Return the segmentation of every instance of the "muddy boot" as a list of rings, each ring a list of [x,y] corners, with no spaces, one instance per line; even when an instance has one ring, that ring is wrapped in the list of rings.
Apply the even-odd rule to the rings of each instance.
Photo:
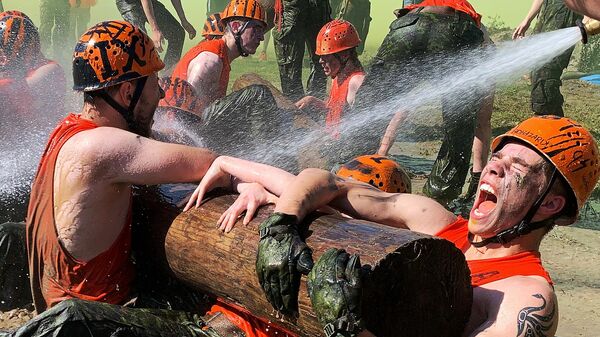
[[[468,218],[471,210],[474,203],[481,175],[481,172],[474,172],[470,171],[470,179],[468,188],[465,194],[456,199],[452,201],[448,204],[448,209],[454,213],[454,214],[462,216],[464,218]]]

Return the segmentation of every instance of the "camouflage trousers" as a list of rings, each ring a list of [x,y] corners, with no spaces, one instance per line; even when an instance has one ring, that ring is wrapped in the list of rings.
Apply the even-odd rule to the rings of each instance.
[[[443,78],[444,74],[439,68],[439,58],[449,56],[457,52],[478,47],[483,41],[483,33],[469,16],[461,12],[451,15],[424,13],[413,11],[393,21],[387,34],[374,59],[363,85],[357,94],[356,105],[352,113],[362,115],[373,113],[373,106],[379,104],[382,98],[399,98],[424,83]],[[442,97],[443,142],[423,192],[427,195],[443,203],[453,200],[460,194],[468,172],[475,126],[475,119],[484,95],[479,88],[464,88],[469,94],[459,100],[454,97]],[[363,147],[354,153],[373,153],[377,148],[389,120],[379,118],[374,114],[373,122],[360,132],[360,140],[352,142]],[[450,69],[452,65],[449,58],[442,63]],[[343,158],[341,162],[345,162],[351,158]]]
[[[364,51],[365,45],[369,30],[372,18],[370,17],[371,5],[370,0],[337,0],[333,1],[330,1],[332,9],[332,16],[337,19],[343,19],[352,23],[356,29],[361,41],[356,50],[359,55]]]
[[[307,94],[322,98],[326,95],[326,77],[319,63],[319,57],[315,53],[317,33],[330,19],[331,11],[328,0],[282,0],[283,6],[283,15],[280,29],[276,26],[273,31],[273,37],[276,55],[280,73],[282,91],[285,96],[295,101],[305,96],[302,81],[302,65],[306,45],[311,61],[310,72],[307,84]]]
[[[86,301],[78,299],[68,299],[35,317],[17,330],[10,333],[0,333],[1,337],[39,337],[52,336],[59,337],[63,336],[98,337],[159,337],[163,336],[182,337],[220,337],[213,329],[207,327],[204,322],[198,315],[185,312],[157,309],[132,308],[104,303]]]
[[[156,0],[152,0],[153,9],[158,26],[168,43],[165,56],[164,58],[166,69],[170,69],[175,66],[180,59],[185,38],[185,32],[181,25],[165,7],[162,3]],[[147,19],[142,7],[141,3],[132,6],[128,1],[117,0],[116,5],[123,19],[138,27],[146,33],[145,26]]]
[[[560,79],[562,73],[569,63],[574,48],[570,48],[562,54],[556,57],[531,74],[532,89],[531,92],[531,109],[537,115],[550,115],[564,116],[563,108],[564,98],[560,90],[562,83]],[[545,0],[540,11],[538,18],[538,22],[534,30],[535,33],[547,32],[573,26],[581,16],[567,8],[562,0]]]
[[[68,0],[40,0],[40,21],[39,32],[42,45],[45,55],[53,58],[62,63],[69,62],[72,50],[72,48],[65,48],[73,44],[69,42],[70,16],[70,6]]]

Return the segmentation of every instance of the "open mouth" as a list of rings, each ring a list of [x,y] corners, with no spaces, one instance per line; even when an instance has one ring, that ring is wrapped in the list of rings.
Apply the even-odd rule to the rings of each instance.
[[[492,212],[495,207],[497,203],[497,199],[496,192],[493,187],[486,183],[482,183],[479,188],[479,193],[478,198],[476,203],[476,207],[474,207],[474,214],[477,216],[483,216],[487,215]]]

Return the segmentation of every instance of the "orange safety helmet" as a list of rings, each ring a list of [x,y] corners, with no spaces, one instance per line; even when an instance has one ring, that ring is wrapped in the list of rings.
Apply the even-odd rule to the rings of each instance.
[[[17,10],[9,10],[0,13],[0,19],[6,16],[13,16],[25,18],[33,22],[29,16],[22,12]]]
[[[174,78],[167,77],[160,79],[159,83],[165,93],[165,97],[159,102],[159,106],[169,108],[174,108],[188,112],[196,115],[201,116],[202,112],[201,107],[203,106],[202,103],[196,95],[195,90],[189,82],[179,78]]]
[[[221,19],[226,23],[228,20],[238,18],[247,18],[259,21],[267,28],[266,16],[265,12],[261,5],[255,0],[231,0],[225,9],[221,14]]]
[[[0,46],[7,60],[5,67],[10,66],[22,65],[29,66],[34,63],[41,53],[40,46],[40,39],[38,31],[34,24],[26,15],[21,12],[15,11],[10,11],[15,13],[15,15],[8,14],[4,11],[0,16]]]
[[[341,166],[336,173],[339,176],[345,178],[352,178],[358,181],[367,183],[385,192],[394,193],[411,193],[412,188],[410,178],[404,169],[395,161],[385,156],[373,155],[364,155],[356,158]]]
[[[210,15],[206,20],[203,27],[201,34],[206,39],[223,36],[224,34],[224,26],[221,20],[221,13],[216,13]]]
[[[315,53],[320,56],[332,54],[357,47],[361,41],[355,27],[349,22],[341,19],[337,19],[329,22],[322,27],[317,36]]]
[[[142,31],[130,23],[123,21],[106,21],[97,24],[86,31],[76,45],[73,57],[73,68],[74,90],[81,91],[92,91],[111,86],[124,82],[148,76],[164,68],[164,65],[151,39]]]
[[[497,151],[507,140],[516,139],[529,145],[551,162],[568,184],[573,193],[577,203],[577,212],[581,209],[592,192],[600,176],[600,161],[597,143],[590,132],[577,122],[565,117],[549,116],[536,116],[525,120],[509,131],[495,138],[492,143],[492,150]]]

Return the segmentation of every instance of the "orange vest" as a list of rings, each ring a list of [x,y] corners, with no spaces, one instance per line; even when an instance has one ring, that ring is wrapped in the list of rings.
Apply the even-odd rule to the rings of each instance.
[[[177,78],[188,81],[187,75],[190,62],[202,52],[210,52],[216,54],[223,63],[216,95],[214,97],[218,98],[225,97],[228,85],[231,68],[227,47],[225,41],[222,39],[215,39],[213,40],[204,40],[187,52],[177,64],[171,76],[173,80]],[[203,111],[206,106],[210,105],[213,101],[208,102],[202,102],[201,107],[198,111]],[[170,97],[165,97],[165,100],[169,101]]]
[[[70,114],[57,127],[51,135],[42,156],[32,187],[27,218],[27,245],[29,261],[29,268],[34,304],[38,314],[67,298],[74,298],[118,304],[124,302],[128,297],[134,277],[134,267],[130,259],[131,245],[131,210],[121,233],[110,248],[87,262],[78,261],[65,251],[58,239],[54,215],[53,185],[56,160],[63,145],[73,136],[79,132],[96,128],[96,124],[88,120],[81,119],[79,115]]]
[[[207,314],[211,315],[220,312],[224,314],[230,322],[231,322],[244,332],[246,337],[295,337],[295,335],[285,330],[254,316],[244,309],[235,305],[218,300],[217,304],[213,305]]]
[[[467,261],[471,274],[471,283],[473,287],[479,286],[496,281],[519,275],[526,276],[542,276],[551,286],[553,283],[550,276],[544,268],[541,261],[540,253],[533,251],[526,251],[511,256],[495,258]],[[470,245],[468,238],[468,220],[459,217],[455,222],[450,224],[446,227],[435,235],[451,242],[464,253]]]
[[[342,115],[344,109],[347,104],[347,99],[349,84],[352,77],[361,74],[365,74],[363,70],[358,70],[347,76],[340,84],[338,80],[339,76],[333,80],[329,98],[326,105],[328,109],[325,120],[326,125],[326,129],[334,139],[339,139],[339,128],[338,128]]]
[[[471,4],[466,0],[425,0],[419,4],[415,4],[404,7],[409,10],[421,7],[438,6],[443,6],[450,7],[454,9],[465,13],[472,17],[479,27],[481,23],[481,14],[477,13]]]

